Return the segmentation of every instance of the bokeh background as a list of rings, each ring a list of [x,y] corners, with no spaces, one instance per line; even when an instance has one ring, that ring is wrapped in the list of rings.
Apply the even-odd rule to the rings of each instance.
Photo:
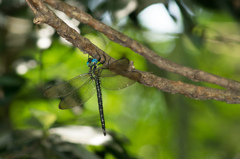
[[[34,158],[58,159],[73,158],[94,159],[103,158],[108,159],[119,158],[124,159],[131,158],[154,159],[240,159],[240,104],[228,104],[214,100],[200,101],[188,98],[182,95],[166,93],[137,83],[125,89],[116,91],[103,90],[103,103],[108,136],[104,137],[101,131],[96,94],[81,107],[68,110],[58,110],[59,99],[46,99],[42,93],[47,87],[60,82],[66,81],[80,74],[89,72],[86,64],[88,56],[58,36],[52,28],[46,25],[36,25],[32,23],[34,16],[24,0],[0,0],[0,158],[7,159],[19,158],[23,159]],[[239,25],[240,15],[240,0],[234,0],[176,0],[167,1],[145,0],[70,0],[66,3],[74,5],[101,21],[152,49],[159,55],[173,62],[235,80],[240,80],[240,29]],[[117,59],[126,57],[133,61],[136,68],[143,71],[147,71],[162,77],[177,81],[181,81],[207,87],[222,88],[216,85],[205,83],[195,83],[181,76],[160,69],[129,49],[111,41],[102,34],[56,10],[55,13],[69,25],[111,56]]]

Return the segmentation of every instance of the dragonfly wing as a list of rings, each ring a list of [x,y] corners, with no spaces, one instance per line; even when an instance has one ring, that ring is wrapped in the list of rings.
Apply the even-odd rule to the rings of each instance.
[[[101,83],[102,85],[105,89],[114,90],[122,89],[131,85],[137,81],[141,78],[141,74],[138,72],[132,71],[128,71],[129,64],[129,60],[125,58],[118,60],[108,65],[110,66],[106,69],[106,68],[101,69],[98,71],[100,75],[101,79]]]
[[[110,64],[109,63],[108,69],[113,72],[118,72],[118,74],[122,72],[124,72],[128,71],[129,65],[129,60],[126,58],[122,58],[124,59],[120,59]]]
[[[139,79],[140,79],[141,75],[139,72],[133,72],[135,71],[131,72],[125,72],[124,74],[128,76],[134,76],[130,78],[119,75],[117,75],[115,74],[111,76],[109,73],[109,76],[102,76],[102,73],[101,76],[101,84],[103,88],[111,90],[115,90],[122,89],[129,86],[133,84]],[[105,72],[104,70],[103,74]],[[104,75],[106,75],[105,73]]]
[[[53,98],[57,98],[66,96],[70,94],[83,85],[90,77],[90,76],[87,72],[86,74],[82,74],[66,82],[55,85],[48,88],[44,91],[44,96]]]
[[[72,108],[76,106],[80,106],[86,102],[86,101],[90,99],[95,92],[96,88],[93,80],[91,79],[89,79],[86,83],[76,90],[64,98],[62,100],[59,105],[59,108],[62,109],[67,109]]]
[[[101,77],[112,77],[117,75],[117,74],[105,68],[100,68],[99,71],[101,73],[99,73]]]

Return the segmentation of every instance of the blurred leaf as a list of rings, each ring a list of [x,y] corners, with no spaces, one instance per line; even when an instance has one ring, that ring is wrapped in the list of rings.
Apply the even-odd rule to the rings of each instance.
[[[55,114],[47,112],[40,111],[36,109],[31,109],[31,111],[30,109],[31,113],[33,116],[34,117],[42,124],[44,130],[45,130],[49,129],[56,120],[56,118],[57,118]]]

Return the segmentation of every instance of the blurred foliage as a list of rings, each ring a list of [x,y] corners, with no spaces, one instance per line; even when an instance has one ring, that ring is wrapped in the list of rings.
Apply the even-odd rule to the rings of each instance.
[[[44,25],[38,26],[31,23],[34,16],[24,0],[2,0],[0,4],[0,131],[0,158],[9,159],[22,158],[74,158],[93,159],[104,158],[108,159],[117,158],[125,159],[129,158],[174,159],[184,159],[188,158],[200,159],[204,158],[219,159],[240,158],[240,125],[240,105],[232,105],[212,100],[206,101],[199,101],[187,98],[181,95],[174,95],[162,92],[154,88],[148,88],[137,83],[130,87],[122,90],[116,91],[103,90],[103,103],[108,136],[104,137],[101,132],[97,104],[97,96],[93,97],[82,107],[69,110],[58,110],[59,99],[46,99],[41,93],[49,86],[72,78],[88,71],[86,63],[88,56],[60,39],[51,27]],[[155,0],[146,1],[142,0],[84,0],[78,1],[67,1],[95,17],[152,49],[161,56],[177,63],[228,78],[238,80],[240,79],[239,59],[240,33],[239,23],[240,5],[238,0],[220,1],[193,0],[173,1],[163,5],[175,24],[179,22],[183,24],[182,32],[175,33],[155,32],[143,26],[138,15],[147,8],[160,2]],[[148,71],[165,78],[191,83],[188,79],[159,69],[131,50],[109,40],[102,34],[97,32],[88,26],[81,24],[76,27],[83,35],[111,56],[118,59],[124,56],[134,61],[135,68],[144,71]],[[202,86],[221,88],[216,85],[205,83],[193,83]],[[181,13],[180,19],[173,11],[173,3]],[[77,126],[74,130],[67,126]],[[164,20],[161,25],[165,25]],[[68,139],[71,136],[73,140]]]

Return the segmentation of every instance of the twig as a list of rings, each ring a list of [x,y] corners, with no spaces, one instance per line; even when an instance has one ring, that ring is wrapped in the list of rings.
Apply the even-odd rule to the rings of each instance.
[[[51,26],[56,30],[58,34],[70,42],[76,47],[80,49],[83,53],[87,53],[93,57],[97,59],[100,59],[100,62],[105,61],[111,62],[115,61],[115,59],[111,57],[102,50],[93,44],[86,38],[82,36],[75,30],[70,27],[64,22],[55,15],[53,11],[46,7],[42,0],[26,0],[27,3],[32,10],[36,16],[33,21],[36,24],[40,24],[45,23]],[[100,58],[100,57],[104,57],[105,58]]]
[[[174,63],[170,61],[165,59],[158,55],[156,53],[145,46],[141,44],[127,36],[119,32],[99,21],[95,19],[90,15],[86,13],[75,7],[69,5],[59,0],[43,0],[47,3],[54,8],[63,12],[68,15],[68,16],[78,20],[81,22],[90,26],[96,30],[103,33],[104,34],[111,40],[122,45],[123,46],[128,47],[134,51],[135,52],[146,58],[146,59],[160,68],[186,77],[193,81],[197,82],[199,81],[211,83],[224,87],[231,90],[240,91],[240,82],[233,80],[225,78],[209,73],[200,70],[194,69]]]
[[[179,93],[191,98],[203,100],[212,99],[222,101],[229,103],[240,103],[240,94],[229,90],[222,90],[202,87],[196,86],[189,84],[183,83],[179,81],[178,82],[155,76],[155,75],[145,72],[141,72],[142,77],[138,82],[144,85],[151,87],[155,87],[161,90],[171,93]],[[84,52],[88,53],[95,58],[100,56],[113,61],[115,60],[109,56],[100,49],[93,44],[87,39],[80,35],[73,29],[71,28],[55,15],[49,8],[45,6],[42,0],[26,0],[29,6],[33,11],[36,16],[34,19],[34,23],[38,24],[45,23],[55,28],[58,34],[66,39],[74,45]],[[75,14],[76,8],[73,10],[73,14]],[[144,47],[141,44],[140,47]]]
[[[185,83],[178,81],[174,81],[159,77],[156,76],[149,73],[142,73],[142,77],[140,83],[144,83],[144,85],[151,87],[155,87],[163,91],[168,92],[174,94],[176,93],[181,94],[194,99],[202,100],[215,99],[213,100],[223,101],[230,104],[235,104],[240,103],[240,93],[229,90],[223,90],[211,88],[197,86],[190,84]]]

